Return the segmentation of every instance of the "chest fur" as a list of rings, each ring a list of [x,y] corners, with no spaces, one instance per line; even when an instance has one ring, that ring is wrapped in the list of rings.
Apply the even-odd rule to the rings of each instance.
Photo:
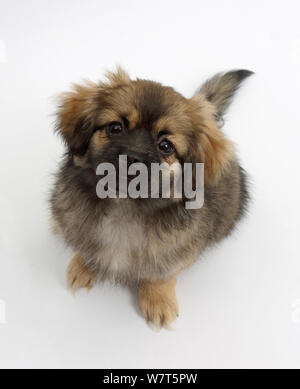
[[[103,217],[99,223],[93,238],[99,241],[101,249],[97,256],[97,261],[108,270],[112,272],[128,271],[135,267],[139,267],[143,258],[143,254],[147,249],[149,241],[145,229],[143,222],[133,218],[131,218],[116,209]]]

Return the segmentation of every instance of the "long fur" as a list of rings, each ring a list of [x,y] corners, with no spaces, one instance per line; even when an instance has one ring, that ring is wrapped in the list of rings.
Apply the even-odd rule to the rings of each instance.
[[[72,91],[62,95],[57,115],[57,131],[66,143],[66,153],[58,173],[51,199],[52,215],[63,239],[80,257],[80,264],[84,263],[97,279],[133,284],[169,279],[194,262],[201,254],[205,248],[219,241],[230,233],[245,211],[248,198],[247,182],[245,172],[240,166],[231,143],[220,129],[218,123],[228,106],[241,81],[252,73],[244,70],[234,71],[217,75],[203,85],[193,98],[187,99],[171,88],[149,80],[131,80],[126,72],[120,69],[115,73],[109,73],[107,82],[75,85]],[[202,209],[186,210],[182,201],[172,199],[98,199],[95,189],[97,181],[95,171],[97,164],[104,161],[115,161],[120,151],[138,149],[143,158],[168,163],[205,162],[205,200]],[[156,150],[156,140],[160,133],[166,130],[170,132],[169,136],[176,148],[176,153],[165,160]],[[110,140],[105,131],[107,122],[120,121],[126,123],[128,136],[116,141]]]

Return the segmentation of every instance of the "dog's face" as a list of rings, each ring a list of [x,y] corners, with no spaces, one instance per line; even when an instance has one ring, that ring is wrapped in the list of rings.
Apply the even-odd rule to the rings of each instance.
[[[208,184],[216,182],[230,160],[232,151],[230,142],[225,138],[218,126],[218,122],[239,82],[245,77],[237,77],[236,72],[231,74],[231,78],[219,86],[220,92],[213,91],[217,83],[210,81],[212,85],[207,82],[199,93],[190,99],[185,98],[170,87],[165,87],[158,83],[139,79],[131,80],[123,70],[119,69],[116,73],[109,73],[107,83],[88,83],[81,86],[75,85],[73,91],[63,95],[58,113],[57,127],[67,144],[70,151],[73,155],[74,163],[83,167],[87,164],[94,169],[101,162],[117,163],[119,155],[126,155],[129,164],[135,162],[142,162],[147,165],[153,162],[165,162],[169,164],[191,162],[205,162],[205,179]]]

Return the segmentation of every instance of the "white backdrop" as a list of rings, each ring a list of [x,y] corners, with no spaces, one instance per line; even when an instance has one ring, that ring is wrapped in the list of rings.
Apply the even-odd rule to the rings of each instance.
[[[299,1],[178,0],[42,1],[0,0],[0,127],[1,131],[0,182],[0,367],[165,368],[300,367],[300,300],[299,205],[300,122],[299,118],[300,52]],[[236,68],[247,68],[256,72],[243,86],[228,113],[225,130],[238,146],[240,158],[251,177],[253,198],[249,215],[232,236],[218,246],[206,252],[198,264],[179,277],[177,290],[180,306],[180,315],[172,331],[155,332],[148,327],[138,312],[135,301],[129,291],[106,284],[95,287],[90,293],[80,290],[74,298],[66,287],[65,269],[72,254],[48,230],[48,211],[47,198],[55,169],[63,150],[61,142],[53,133],[54,96],[68,88],[70,83],[85,78],[96,80],[102,77],[104,70],[113,68],[119,62],[131,75],[157,80],[173,86],[188,98],[201,82],[216,72]]]

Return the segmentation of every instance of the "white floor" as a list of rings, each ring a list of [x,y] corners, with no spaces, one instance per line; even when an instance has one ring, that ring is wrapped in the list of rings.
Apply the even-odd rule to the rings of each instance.
[[[0,173],[0,367],[167,368],[205,368],[300,367],[300,298],[299,207],[300,123],[299,117],[300,53],[299,1],[178,1],[174,0],[160,1],[32,1],[0,0],[0,134],[1,138]],[[66,287],[65,270],[71,254],[48,230],[47,198],[56,166],[62,151],[62,145],[53,132],[55,104],[53,97],[81,78],[100,79],[105,68],[111,68],[119,62],[133,75],[158,80],[173,86],[189,97],[204,79],[218,71],[240,68],[253,69],[257,74],[245,83],[228,113],[225,130],[238,146],[241,161],[251,176],[253,199],[249,215],[230,238],[206,253],[196,266],[180,276],[177,288],[181,314],[171,331],[155,332],[146,325],[137,310],[135,301],[129,291],[106,284],[97,286],[89,293],[81,290],[74,298]]]

